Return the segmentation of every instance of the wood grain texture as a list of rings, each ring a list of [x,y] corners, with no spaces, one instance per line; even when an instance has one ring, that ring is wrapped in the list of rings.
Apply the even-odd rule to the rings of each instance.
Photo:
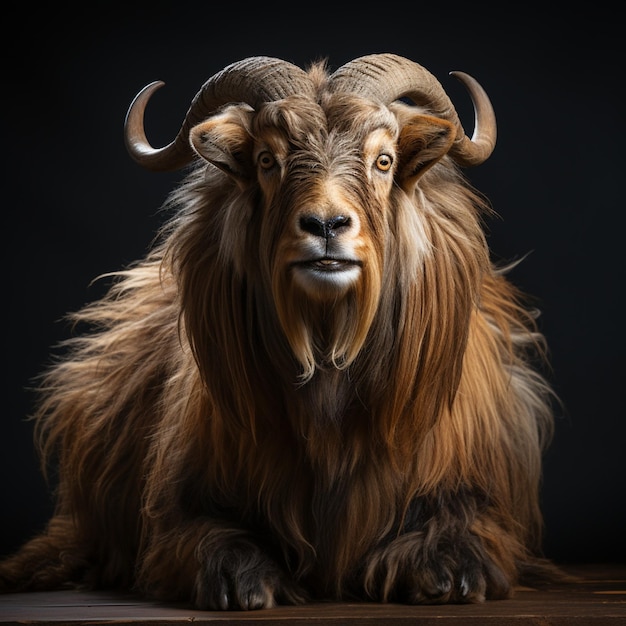
[[[77,624],[133,624],[166,626],[170,624],[195,623],[212,623],[227,626],[250,624],[256,625],[285,624],[297,626],[363,624],[370,626],[405,625],[420,626],[445,626],[449,625],[478,626],[581,626],[585,625],[604,626],[626,625],[626,564],[567,566],[567,571],[579,577],[577,582],[544,590],[520,588],[512,599],[475,605],[416,606],[369,603],[323,603],[246,612],[238,611],[222,612],[193,610],[182,606],[155,603],[130,595],[101,592],[71,591],[25,593],[0,596],[0,624],[33,624],[37,625],[67,623]]]

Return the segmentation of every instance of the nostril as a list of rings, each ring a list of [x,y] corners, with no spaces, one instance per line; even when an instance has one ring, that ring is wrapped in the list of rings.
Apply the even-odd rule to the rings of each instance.
[[[306,216],[300,218],[300,228],[304,231],[313,235],[322,237],[326,237],[325,226],[325,222],[314,216]]]
[[[334,237],[341,228],[348,227],[350,224],[350,218],[345,216],[339,215],[326,220],[322,220],[314,216],[305,216],[300,219],[300,228],[304,231],[317,236],[327,238]]]
[[[340,229],[346,227],[350,225],[350,218],[345,216],[336,216],[326,221],[327,236],[335,236]]]

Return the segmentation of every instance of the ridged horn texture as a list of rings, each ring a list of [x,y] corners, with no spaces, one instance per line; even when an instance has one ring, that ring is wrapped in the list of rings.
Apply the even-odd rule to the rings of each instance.
[[[161,80],[149,84],[137,95],[129,107],[124,127],[124,134],[126,146],[132,158],[145,168],[154,171],[170,171],[182,168],[192,161],[194,154],[189,142],[190,129],[224,104],[231,102],[244,102],[256,109],[263,102],[274,101],[295,93],[312,92],[312,83],[302,69],[281,59],[260,56],[245,59],[228,66],[207,80],[193,99],[178,134],[172,142],[161,148],[154,148],[147,139],[144,128],[144,115],[146,106],[152,94],[164,84]]]
[[[440,82],[424,67],[406,58],[392,54],[374,54],[361,57],[347,63],[336,70],[330,77],[330,89],[334,92],[349,92],[388,104],[402,97],[410,99],[417,105],[424,106],[434,115],[454,123],[457,128],[457,136],[449,153],[460,166],[473,166],[481,164],[491,155],[496,143],[497,129],[495,114],[487,94],[476,80],[464,72],[450,72],[454,76],[460,80],[468,91],[473,103],[475,114],[475,128],[471,139],[465,132],[455,108]]]

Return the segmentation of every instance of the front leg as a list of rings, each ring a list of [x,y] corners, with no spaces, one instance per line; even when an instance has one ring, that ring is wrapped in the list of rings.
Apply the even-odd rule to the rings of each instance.
[[[193,602],[196,607],[204,609],[255,609],[270,608],[280,604],[298,604],[305,601],[304,595],[288,577],[285,571],[260,547],[249,536],[225,536],[221,532],[216,536],[208,536],[199,544],[197,552],[200,564],[193,591]]]
[[[393,601],[414,604],[457,603],[473,603],[508,597],[515,583],[515,571],[513,555],[506,550],[516,551],[518,544],[483,512],[479,513],[474,498],[456,494],[454,501],[438,498],[436,502],[421,499],[414,502],[407,515],[402,529],[370,553],[366,560],[364,586],[368,596],[379,601]],[[476,529],[488,529],[490,536],[488,542]]]
[[[179,527],[169,532],[155,535],[144,553],[140,573],[140,585],[150,596],[164,600],[186,601],[203,610],[244,610],[268,608],[281,604],[298,604],[305,601],[305,595],[270,554],[268,547],[263,545],[252,533],[242,529],[230,527],[219,522],[199,520]]]

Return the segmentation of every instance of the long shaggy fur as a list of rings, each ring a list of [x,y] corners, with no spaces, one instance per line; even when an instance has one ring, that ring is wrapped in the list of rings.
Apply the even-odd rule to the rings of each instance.
[[[7,591],[57,588],[68,584],[135,589],[158,599],[187,601],[200,608],[257,608],[320,598],[410,602],[471,602],[507,597],[527,572],[550,574],[552,566],[540,557],[542,519],[538,503],[542,451],[552,431],[551,391],[537,369],[544,342],[515,288],[491,262],[481,223],[489,207],[445,154],[453,138],[450,126],[402,103],[386,107],[343,94],[327,95],[323,66],[310,69],[318,100],[294,96],[254,111],[243,105],[228,106],[191,132],[200,159],[167,203],[171,216],[149,256],[117,275],[108,295],[72,316],[84,333],[68,340],[63,357],[44,375],[36,422],[44,463],[58,463],[58,505],[46,531],[0,564],[0,589]],[[299,263],[313,236],[301,231],[311,213],[328,219],[334,212],[350,218],[331,243],[360,262],[338,278]]]

